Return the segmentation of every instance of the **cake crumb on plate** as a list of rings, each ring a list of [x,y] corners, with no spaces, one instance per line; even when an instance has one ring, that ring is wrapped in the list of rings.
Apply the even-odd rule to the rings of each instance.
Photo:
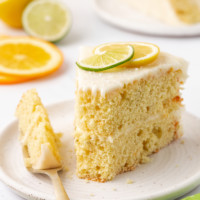
[[[133,180],[132,180],[128,178],[126,182],[128,184],[133,184]]]

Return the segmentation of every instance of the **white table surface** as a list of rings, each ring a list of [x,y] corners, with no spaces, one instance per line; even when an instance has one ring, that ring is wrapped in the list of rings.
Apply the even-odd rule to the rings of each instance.
[[[14,113],[18,102],[23,92],[31,88],[36,88],[44,104],[47,105],[52,103],[74,98],[75,84],[75,62],[78,56],[79,47],[85,45],[96,45],[107,42],[116,41],[136,41],[151,42],[157,44],[162,50],[184,58],[189,61],[190,64],[188,73],[189,77],[185,85],[185,89],[183,93],[185,106],[187,110],[200,118],[200,37],[184,38],[172,38],[156,37],[144,35],[140,35],[117,28],[110,25],[101,20],[95,13],[92,6],[92,0],[65,0],[65,1],[72,11],[73,21],[73,25],[71,31],[67,37],[56,45],[64,52],[65,61],[61,69],[55,73],[47,77],[40,79],[20,84],[8,85],[0,85],[0,129],[1,129],[14,118]],[[19,200],[23,199],[16,195],[8,188],[4,184],[0,183],[0,200]],[[0,34],[20,35],[24,35],[25,33],[21,31],[14,31],[6,27],[0,21]],[[200,186],[190,193],[191,194],[200,193]]]

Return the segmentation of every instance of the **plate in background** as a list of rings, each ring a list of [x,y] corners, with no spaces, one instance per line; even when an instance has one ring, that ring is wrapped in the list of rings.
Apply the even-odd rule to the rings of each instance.
[[[159,151],[160,152],[151,156],[152,162],[141,165],[133,171],[118,175],[112,181],[104,183],[100,183],[89,181],[89,183],[84,180],[77,178],[75,174],[75,156],[73,146],[73,131],[74,109],[74,101],[68,101],[56,104],[47,107],[52,124],[56,132],[64,132],[62,140],[63,144],[60,154],[65,155],[64,160],[65,165],[69,168],[68,172],[64,171],[60,173],[61,178],[71,200],[130,200],[167,199],[173,199],[182,195],[195,188],[200,182],[200,128],[200,120],[192,115],[186,112],[183,115],[184,135],[182,139],[174,142],[167,147]],[[53,200],[54,196],[52,184],[47,176],[39,174],[33,174],[26,170],[23,163],[21,148],[18,141],[18,129],[17,121],[12,121],[0,134],[0,179],[14,191],[21,196],[30,200]],[[132,184],[127,184],[128,179],[134,180]]]
[[[120,0],[94,0],[94,6],[95,10],[100,17],[106,21],[109,22],[114,25],[122,28],[128,30],[140,33],[148,34],[152,35],[169,36],[199,36],[200,34],[200,24],[190,25],[170,26],[170,25],[162,23],[159,21],[153,18],[144,15],[132,9],[125,1],[123,5],[122,2],[124,0],[118,1]]]

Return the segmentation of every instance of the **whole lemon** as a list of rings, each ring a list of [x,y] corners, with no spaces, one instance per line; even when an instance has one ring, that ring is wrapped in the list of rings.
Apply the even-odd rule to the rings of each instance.
[[[14,28],[21,28],[22,26],[22,21],[21,19],[23,11],[27,4],[33,0],[0,0],[0,19],[8,25]]]

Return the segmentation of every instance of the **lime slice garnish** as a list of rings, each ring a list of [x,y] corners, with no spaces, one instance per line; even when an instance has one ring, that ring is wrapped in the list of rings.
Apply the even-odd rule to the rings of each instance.
[[[134,50],[132,46],[131,45],[123,44],[104,44],[106,45],[101,45],[101,47],[100,48],[96,48],[94,52],[93,51],[93,55],[85,59],[81,60],[77,62],[76,63],[78,67],[84,70],[90,71],[94,71],[99,72],[97,71],[102,71],[113,68],[120,65],[125,63],[132,59],[132,58],[134,54]]]
[[[23,13],[22,22],[23,20],[23,26],[26,32],[30,35],[36,37],[53,42],[55,42],[62,39],[69,32],[71,25],[71,15],[69,10],[66,6],[66,5],[58,1],[52,0],[41,0],[37,1],[34,1],[29,4],[26,8]]]
[[[200,193],[192,196],[187,197],[181,200],[200,200]]]

